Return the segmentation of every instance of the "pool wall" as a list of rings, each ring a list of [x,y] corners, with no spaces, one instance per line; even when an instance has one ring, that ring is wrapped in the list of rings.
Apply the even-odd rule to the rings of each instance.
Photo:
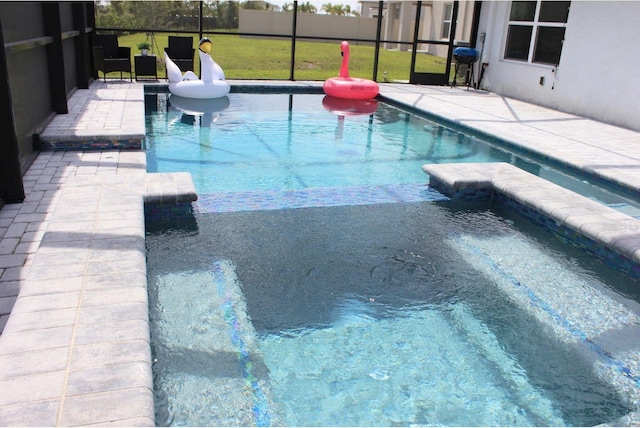
[[[144,207],[145,221],[173,220],[192,217],[193,213],[193,204],[198,198],[190,173],[179,172],[181,173],[159,173],[147,174],[151,179],[146,182],[146,191],[144,199]]]

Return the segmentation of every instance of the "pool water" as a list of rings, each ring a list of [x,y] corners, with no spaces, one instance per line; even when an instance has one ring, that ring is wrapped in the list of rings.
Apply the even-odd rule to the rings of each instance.
[[[194,223],[152,224],[147,235],[150,308],[159,424],[234,426],[240,425],[349,426],[435,425],[446,426],[587,426],[615,421],[632,411],[637,398],[639,358],[627,335],[637,330],[640,308],[629,280],[510,213],[484,203],[418,202],[197,214]]]
[[[231,94],[225,108],[214,114],[214,119],[188,115],[174,106],[176,97],[170,96],[168,112],[155,114],[148,127],[152,130],[147,146],[148,169],[152,172],[192,171],[197,188],[204,194],[220,191],[237,191],[387,184],[425,182],[425,174],[420,170],[426,159],[441,162],[461,161],[474,162],[508,159],[508,154],[485,147],[460,134],[380,103],[373,117],[368,114],[341,118],[322,107],[323,94]]]
[[[147,221],[147,261],[157,425],[185,426],[390,426],[394,425],[547,426],[611,424],[637,413],[640,389],[640,352],[632,345],[640,340],[640,311],[637,280],[624,277],[512,213],[488,202],[456,203],[429,188],[421,166],[426,163],[506,161],[635,214],[636,208],[599,187],[380,102],[374,114],[340,117],[324,108],[322,94],[235,94],[204,106],[184,103],[161,94],[156,96],[147,120],[149,172],[191,172],[199,196],[193,217],[167,222]]]
[[[146,151],[148,172],[190,172],[199,195],[196,208],[202,212],[310,207],[322,204],[338,205],[433,200],[437,195],[424,190],[428,177],[420,168],[427,163],[477,162],[506,162],[640,219],[640,204],[611,192],[607,189],[486,142],[472,135],[468,135],[379,101],[374,113],[370,104],[349,106],[352,113],[364,110],[365,114],[339,115],[323,94],[232,93],[226,98],[210,100],[190,100],[166,94],[148,94]]]

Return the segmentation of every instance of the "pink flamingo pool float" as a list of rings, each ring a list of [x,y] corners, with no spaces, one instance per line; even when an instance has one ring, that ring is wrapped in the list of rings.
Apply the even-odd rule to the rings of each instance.
[[[355,78],[349,77],[349,45],[347,41],[342,41],[340,46],[342,55],[343,56],[339,76],[330,78],[325,81],[323,85],[323,90],[327,95],[340,98],[361,100],[375,98],[379,92],[379,87],[377,83],[371,80],[360,78]]]

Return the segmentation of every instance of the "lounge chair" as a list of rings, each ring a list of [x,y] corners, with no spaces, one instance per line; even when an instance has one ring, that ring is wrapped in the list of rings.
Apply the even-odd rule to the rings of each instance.
[[[165,50],[171,60],[178,66],[181,71],[193,71],[193,67],[195,50],[193,46],[193,37],[169,36],[168,39],[168,46]]]
[[[131,47],[119,47],[118,43],[118,39],[116,35],[94,35],[93,44],[93,57],[95,70],[103,72],[104,80],[106,83],[106,74],[110,72],[119,71],[121,80],[123,78],[123,72],[128,72],[132,82]]]

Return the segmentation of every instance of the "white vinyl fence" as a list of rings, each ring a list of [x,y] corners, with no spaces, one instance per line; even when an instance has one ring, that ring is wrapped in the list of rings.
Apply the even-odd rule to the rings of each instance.
[[[303,13],[298,13],[296,36],[321,38],[328,37],[350,40],[359,39],[375,39],[377,20],[373,18],[366,18],[351,16],[344,16]],[[292,35],[293,12],[281,12],[245,9],[241,9],[239,17],[239,33],[251,33],[271,35]],[[374,42],[353,42],[352,44],[374,45]]]

